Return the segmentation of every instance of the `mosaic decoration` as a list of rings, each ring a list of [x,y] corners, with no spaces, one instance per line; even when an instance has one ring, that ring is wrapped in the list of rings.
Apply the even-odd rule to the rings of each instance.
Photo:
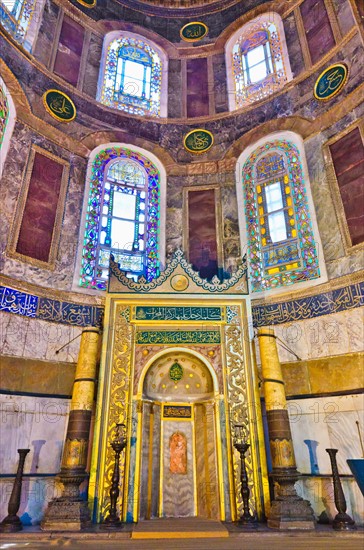
[[[132,290],[139,293],[145,293],[154,291],[164,293],[164,291],[170,292],[172,275],[175,271],[183,269],[184,273],[189,277],[190,281],[188,289],[191,294],[204,291],[210,293],[225,293],[242,295],[243,294],[248,294],[246,274],[246,264],[244,259],[238,266],[237,271],[232,274],[230,278],[222,281],[215,275],[210,282],[201,278],[198,272],[194,271],[191,265],[186,259],[182,250],[176,250],[172,258],[167,260],[165,270],[155,279],[148,282],[142,276],[136,282],[130,278],[126,277],[124,272],[119,267],[117,263],[111,258],[110,262],[111,276],[109,284],[109,292],[128,293]],[[191,281],[194,283],[195,287],[193,290]]]
[[[1,86],[0,88],[0,147],[1,147],[4,137],[9,117],[9,105],[7,99],[6,94],[3,88]]]
[[[169,376],[172,381],[176,382],[182,379],[183,377],[183,369],[181,365],[177,362],[176,362],[170,367],[169,372]]]
[[[158,241],[159,211],[159,196],[160,176],[159,172],[149,159],[139,153],[126,148],[114,147],[103,150],[95,157],[92,167],[83,251],[82,258],[80,286],[90,288],[105,290],[107,285],[110,250],[114,255],[114,259],[121,263],[123,273],[128,270],[138,272],[143,271],[145,278],[148,282],[159,276]],[[146,175],[146,192],[143,201],[145,216],[144,250],[142,255],[138,252],[127,254],[121,251],[115,253],[107,239],[111,229],[103,226],[102,206],[105,202],[105,192],[108,196],[107,201],[111,201],[111,195],[106,188],[105,176],[109,163],[115,159],[126,160],[125,174],[121,176],[123,180],[130,183],[130,189],[132,181],[137,185],[134,167],[142,168]],[[104,231],[106,235],[102,248],[100,241]],[[137,241],[140,236],[136,235]]]
[[[214,140],[212,133],[206,130],[202,129],[195,129],[186,134],[183,141],[184,146],[186,150],[192,153],[197,154],[201,154],[206,152],[212,147]]]
[[[136,306],[135,311],[135,320],[158,321],[205,321],[222,321],[224,313],[222,307],[193,307],[146,306]]]
[[[116,39],[109,44],[107,55],[101,97],[101,102],[108,106],[138,115],[160,116],[161,89],[162,79],[162,62],[159,55],[148,43],[136,38],[127,37]]]
[[[0,311],[18,314],[26,317],[30,317],[58,323],[82,327],[87,326],[100,326],[102,321],[103,311],[103,307],[92,306],[66,302],[38,296],[27,293],[3,286],[0,286]]]
[[[243,107],[250,103],[263,99],[273,93],[284,85],[287,79],[283,61],[283,56],[280,38],[275,23],[268,21],[258,21],[253,25],[251,25],[243,31],[233,48],[232,53],[232,60],[233,76],[235,84],[235,96],[236,108]],[[257,69],[261,62],[266,68],[265,74]],[[261,61],[257,54],[257,48],[262,47],[262,56]],[[249,58],[254,55],[260,62],[257,63]],[[255,50],[255,55],[251,53]]]
[[[333,65],[332,65],[323,71],[318,78],[315,84],[314,91],[314,95],[316,99],[325,101],[329,100],[339,93],[347,82],[348,76],[348,67],[344,64],[338,63]]]
[[[190,22],[183,26],[180,31],[180,35],[183,40],[189,42],[194,42],[203,39],[207,35],[208,31],[208,27],[204,23],[200,22]]]
[[[26,33],[32,18],[36,4],[36,0],[9,0],[7,1],[0,1],[0,20],[2,25],[13,37],[19,44],[24,44]]]
[[[219,344],[221,340],[219,331],[178,331],[141,331],[136,334],[136,344]]]
[[[354,284],[328,292],[312,296],[294,300],[271,304],[252,306],[253,322],[254,327],[258,327],[267,326],[309,319],[342,311],[350,310],[359,307],[364,306],[364,282]]]
[[[242,173],[247,231],[249,243],[249,267],[252,292],[263,291],[319,277],[320,275],[317,252],[311,223],[302,167],[298,150],[292,143],[282,140],[276,140],[265,144],[255,150],[244,164]],[[283,205],[282,211],[285,217],[285,238],[275,243],[270,237],[269,220],[265,202],[267,194],[266,187],[276,183],[281,190]]]
[[[43,103],[47,111],[52,117],[61,122],[69,122],[73,121],[76,117],[76,108],[72,100],[64,93],[58,90],[51,89],[45,92],[43,96]]]

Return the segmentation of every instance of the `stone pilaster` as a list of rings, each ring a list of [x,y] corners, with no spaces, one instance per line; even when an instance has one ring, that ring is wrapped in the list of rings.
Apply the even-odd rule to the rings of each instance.
[[[66,438],[63,451],[61,469],[57,479],[63,484],[64,489],[61,497],[54,498],[49,504],[41,525],[42,530],[79,530],[90,525],[90,514],[87,503],[80,495],[79,486],[88,475],[86,471],[90,428],[96,380],[96,372],[99,337],[99,330],[94,327],[87,327],[82,331],[80,348],[72,394],[72,398]]]
[[[277,529],[311,529],[315,528],[313,511],[308,501],[303,499],[297,495],[294,485],[298,478],[299,473],[297,471],[293,445],[286,403],[286,398],[283,377],[277,349],[276,339],[273,329],[262,327],[258,332],[265,400],[266,405],[269,439],[273,467],[272,476],[275,483],[275,497],[271,504],[271,508],[268,519],[268,526]]]

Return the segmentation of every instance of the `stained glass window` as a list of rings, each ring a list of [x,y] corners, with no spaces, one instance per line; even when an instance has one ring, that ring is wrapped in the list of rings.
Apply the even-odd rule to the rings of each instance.
[[[0,21],[3,26],[19,43],[23,44],[26,34],[28,28],[35,9],[36,1],[34,0],[2,0],[0,3]]]
[[[108,47],[100,99],[103,104],[138,115],[161,116],[162,61],[160,56],[152,46],[139,38],[123,37],[112,40]]]
[[[244,163],[242,172],[247,233],[248,239],[250,279],[253,292],[267,290],[315,278],[320,276],[318,257],[310,215],[301,162],[298,149],[293,143],[285,140],[275,140],[258,147]]]
[[[0,147],[2,145],[7,125],[9,118],[9,106],[6,94],[4,89],[0,86]]]
[[[110,254],[112,254],[122,270],[135,279],[142,275],[149,281],[159,275],[158,240],[160,173],[151,161],[141,154],[123,147],[112,147],[104,150],[97,154],[92,165],[92,170],[83,249],[82,254],[80,286],[102,290],[106,289],[109,267]]]
[[[246,25],[242,30],[232,49],[232,67],[235,97],[235,109],[264,98],[283,86],[287,79],[287,74],[283,59],[283,53],[281,41],[276,23],[263,17]]]

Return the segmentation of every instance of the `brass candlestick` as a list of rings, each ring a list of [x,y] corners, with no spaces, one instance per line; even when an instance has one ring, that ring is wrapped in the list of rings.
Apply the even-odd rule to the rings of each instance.
[[[30,450],[31,449],[18,449],[19,457],[18,467],[11,494],[8,505],[8,516],[0,523],[0,532],[10,533],[19,531],[23,529],[21,521],[17,514],[20,506],[22,479],[25,459]]]
[[[115,437],[111,442],[111,447],[113,448],[115,455],[115,460],[110,491],[110,510],[108,515],[102,524],[102,528],[111,529],[122,528],[122,524],[117,513],[117,503],[120,491],[120,467],[119,465],[121,452],[122,452],[126,445],[126,428],[125,424],[121,423],[116,425],[116,433]]]
[[[333,521],[333,529],[338,530],[356,530],[355,522],[346,512],[347,507],[346,502],[345,496],[343,491],[339,474],[336,459],[337,449],[326,449],[326,452],[329,454],[330,458],[333,476],[334,491],[334,495],[335,505],[338,511],[338,513],[335,517]]]
[[[243,504],[243,514],[240,518],[237,523],[243,527],[248,528],[253,528],[257,527],[256,518],[250,513],[249,504],[250,489],[248,483],[248,477],[245,462],[245,455],[251,445],[244,440],[244,436],[243,432],[244,426],[239,424],[234,424],[234,446],[240,454],[241,470],[240,474],[241,486],[241,493]]]

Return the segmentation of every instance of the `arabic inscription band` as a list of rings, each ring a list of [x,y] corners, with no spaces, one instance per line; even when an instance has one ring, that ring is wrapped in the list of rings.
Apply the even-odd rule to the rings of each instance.
[[[331,99],[340,92],[347,82],[348,76],[348,68],[345,64],[337,63],[329,67],[322,72],[316,81],[314,89],[314,95],[316,99],[323,101],[327,101]]]
[[[204,129],[198,128],[187,133],[184,138],[183,142],[185,149],[191,153],[196,154],[201,154],[207,152],[212,146],[214,142],[214,138],[212,133]]]
[[[73,121],[76,117],[76,108],[72,100],[64,93],[58,90],[50,89],[45,92],[43,96],[43,103],[45,108],[50,115],[57,120],[61,122],[69,122]]]
[[[193,42],[201,40],[207,35],[209,29],[204,23],[200,22],[189,22],[181,28],[180,33],[181,38],[185,41],[189,42]]]

